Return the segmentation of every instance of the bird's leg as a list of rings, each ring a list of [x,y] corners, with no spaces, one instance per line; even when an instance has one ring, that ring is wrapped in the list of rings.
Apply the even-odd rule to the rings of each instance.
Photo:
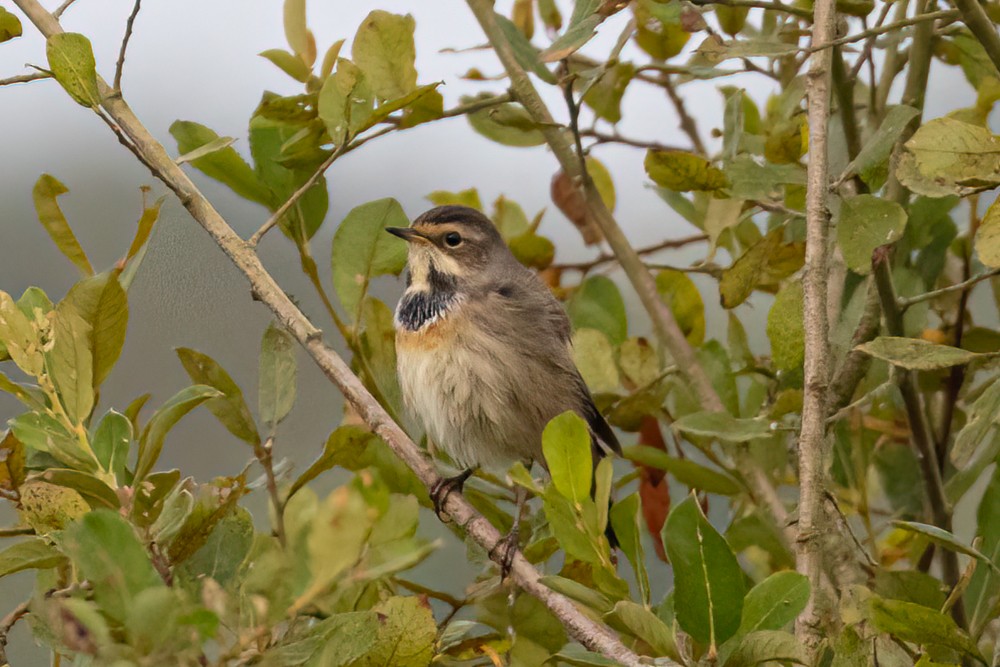
[[[489,554],[491,560],[496,553],[500,553],[500,568],[501,580],[505,580],[511,572],[514,556],[519,546],[519,528],[523,512],[527,499],[527,489],[521,486],[515,486],[515,508],[512,526],[509,532],[491,550]]]
[[[474,468],[469,468],[454,476],[441,478],[434,484],[430,491],[430,496],[436,513],[443,522],[446,517],[443,511],[443,506],[450,494],[456,491],[461,492],[466,481],[474,472]]]

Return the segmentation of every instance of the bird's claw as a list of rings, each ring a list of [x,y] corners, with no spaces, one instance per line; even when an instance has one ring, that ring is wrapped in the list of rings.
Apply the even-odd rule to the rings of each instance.
[[[434,484],[430,491],[430,498],[438,518],[444,521],[449,517],[444,513],[443,507],[449,496],[456,491],[461,492],[466,481],[473,473],[473,469],[468,469],[459,474],[451,477],[441,478]]]
[[[496,543],[489,553],[489,556],[492,560],[499,553],[500,576],[501,581],[505,581],[512,571],[514,557],[519,547],[519,530],[515,527]]]

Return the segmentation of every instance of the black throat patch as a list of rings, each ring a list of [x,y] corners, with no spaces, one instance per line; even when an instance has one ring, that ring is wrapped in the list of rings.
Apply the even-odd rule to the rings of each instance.
[[[416,331],[428,324],[440,318],[454,305],[458,298],[457,288],[455,278],[448,274],[441,273],[431,265],[428,276],[429,290],[409,292],[402,297],[397,308],[395,317],[398,326],[410,331]],[[408,274],[407,279],[407,285],[411,284]]]

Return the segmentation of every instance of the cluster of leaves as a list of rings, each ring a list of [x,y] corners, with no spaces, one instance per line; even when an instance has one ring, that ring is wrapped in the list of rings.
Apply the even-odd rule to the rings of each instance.
[[[1000,266],[1000,206],[978,215],[978,197],[1000,185],[997,144],[986,119],[1000,97],[998,75],[980,44],[960,25],[944,25],[927,45],[911,40],[908,57],[958,65],[979,94],[976,105],[914,128],[922,109],[886,102],[899,69],[888,67],[878,79],[835,75],[839,103],[831,119],[839,308],[830,341],[836,371],[871,358],[831,411],[832,473],[828,591],[815,591],[794,568],[794,545],[750,481],[757,474],[773,486],[795,484],[794,436],[802,406],[805,159],[808,149],[800,41],[811,24],[811,8],[770,3],[754,16],[741,4],[697,7],[673,0],[577,0],[565,24],[555,0],[515,0],[510,16],[494,15],[517,61],[538,80],[580,98],[584,113],[563,129],[583,146],[586,169],[609,210],[616,206],[613,176],[594,155],[606,143],[635,144],[644,151],[644,169],[666,205],[705,234],[706,258],[690,267],[657,267],[656,285],[720,398],[722,410],[707,411],[665,351],[632,330],[617,283],[592,269],[555,264],[555,246],[516,202],[500,196],[487,211],[475,189],[429,194],[433,204],[460,203],[487,212],[518,259],[538,272],[568,309],[577,364],[608,421],[623,431],[633,471],[617,477],[607,458],[594,467],[585,424],[572,413],[553,419],[542,439],[550,479],[542,484],[517,465],[509,479],[540,499],[521,531],[524,555],[547,573],[542,581],[612,627],[637,652],[686,664],[805,663],[807,654],[788,629],[812,595],[827,602],[825,659],[836,665],[983,662],[1000,629],[1000,472],[986,481],[973,540],[959,540],[942,521],[937,491],[954,507],[1000,457],[1000,391],[995,368],[1000,336],[973,320],[967,293]],[[436,547],[417,536],[419,507],[430,502],[417,478],[351,413],[333,430],[320,456],[296,478],[273,460],[276,430],[295,400],[291,340],[273,326],[263,336],[257,418],[230,376],[210,357],[186,348],[177,352],[193,382],[140,424],[145,397],[97,419],[98,389],[119,356],[127,320],[127,293],[160,205],[147,207],[130,250],[115,269],[95,276],[55,201],[67,189],[44,175],[34,190],[39,219],[85,277],[56,305],[34,287],[17,300],[0,292],[0,349],[21,377],[0,387],[26,404],[0,444],[0,490],[19,506],[27,538],[0,552],[0,576],[28,568],[40,570],[31,609],[36,636],[59,654],[93,656],[99,661],[239,664],[405,665],[488,663],[606,665],[608,660],[569,642],[563,625],[531,596],[509,597],[483,554],[470,544],[469,558],[485,567],[461,599],[400,578]],[[484,138],[524,149],[545,144],[544,129],[509,93],[472,95],[446,111],[437,83],[417,84],[413,18],[375,10],[358,27],[347,58],[340,40],[320,60],[302,0],[285,0],[287,48],[261,53],[303,88],[291,96],[265,92],[249,123],[249,164],[224,136],[189,120],[172,125],[178,159],[265,208],[294,247],[329,316],[353,352],[353,369],[392,415],[402,417],[390,307],[368,293],[372,280],[402,272],[406,249],[383,228],[408,225],[401,205],[389,198],[357,206],[339,223],[330,250],[331,299],[310,244],[328,212],[325,167],[376,136],[461,114]],[[663,86],[683,117],[683,84],[744,73],[768,77],[775,92],[762,104],[743,89],[721,85],[721,151],[708,154],[693,118],[685,121],[690,151],[623,139],[616,131],[631,86]],[[154,468],[170,427],[201,403],[250,451],[265,473],[252,483],[245,472],[205,484]],[[69,33],[48,40],[50,71],[76,101],[93,108],[101,95],[87,38]],[[592,244],[600,241],[579,184],[560,171],[550,183],[553,202]],[[511,490],[500,481],[482,475],[465,488],[469,501],[500,529],[510,527]],[[724,339],[706,330],[706,304],[690,272],[714,277],[728,324]],[[577,51],[618,12],[631,14],[612,52],[598,62]],[[743,321],[762,293],[774,295],[767,317],[768,352],[752,350]],[[271,532],[258,532],[238,499],[254,488],[266,488],[272,504]],[[354,472],[352,480],[320,500],[307,484],[334,466]],[[889,16],[889,4],[843,1],[837,7],[848,17]],[[929,423],[937,468],[914,445],[914,419]],[[650,583],[667,562],[674,586],[664,594]],[[0,37],[21,32],[16,17],[0,10]],[[894,60],[908,29],[900,26],[885,45]],[[610,524],[629,567],[618,563],[605,535]],[[869,307],[878,286],[892,291],[880,314]],[[965,198],[971,225],[955,223]],[[537,48],[536,18],[550,38]],[[934,557],[942,561],[942,578],[930,574]],[[428,598],[452,609],[435,615]],[[948,574],[960,554],[969,566]],[[492,80],[474,69],[466,79]]]

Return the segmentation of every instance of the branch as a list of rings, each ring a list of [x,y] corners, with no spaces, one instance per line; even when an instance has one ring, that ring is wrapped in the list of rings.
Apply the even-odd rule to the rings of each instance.
[[[665,151],[686,151],[690,149],[679,147],[666,145],[661,143],[628,138],[621,135],[616,131],[611,134],[605,133],[592,129],[583,129],[578,133],[583,137],[592,138],[596,140],[594,145],[613,143],[622,144],[645,149]]]
[[[808,9],[787,5],[778,1],[770,2],[763,0],[692,0],[692,4],[699,7],[709,7],[713,5],[720,5],[730,7],[741,7],[758,8],[785,13],[809,20],[813,20],[813,12]]]
[[[20,603],[9,613],[0,620],[0,665],[8,666],[8,661],[5,650],[8,640],[8,635],[13,626],[22,618],[29,613],[31,598]]]
[[[160,180],[177,195],[183,205],[245,275],[255,296],[272,310],[276,318],[300,343],[322,371],[340,390],[364,422],[380,437],[430,490],[441,479],[417,446],[376,401],[341,357],[322,341],[322,333],[300,311],[266,270],[252,248],[240,238],[134,114],[125,101],[98,78],[103,108],[127,136]],[[630,667],[641,666],[640,658],[625,646],[606,626],[597,623],[574,606],[569,599],[547,587],[540,581],[541,575],[518,551],[513,558],[511,579],[527,592],[542,601],[564,625],[572,637],[589,649]],[[505,550],[496,548],[502,539],[499,531],[458,493],[452,493],[446,501],[442,510],[475,542],[499,560]],[[63,32],[59,22],[35,0],[15,0],[16,4],[46,38]]]
[[[937,20],[951,20],[959,17],[959,12],[955,10],[943,10],[922,14],[920,14],[883,25],[878,25],[870,29],[851,35],[839,38],[821,46],[812,46],[808,51],[813,52],[822,49],[840,46],[872,38],[882,34],[894,32],[906,27],[926,22],[933,22]],[[886,6],[891,7],[891,3]]]
[[[7,85],[11,85],[21,83],[26,83],[43,79],[52,78],[52,75],[47,72],[34,72],[26,74],[19,75],[3,79],[0,79],[0,87]]]
[[[121,81],[125,59],[127,49],[133,30],[134,22],[140,10],[141,0],[135,0],[132,12],[127,20],[126,28],[123,40],[121,45],[115,73],[113,87],[115,91],[121,91]]]
[[[52,12],[53,17],[57,19],[76,1],[74,0],[65,0],[59,7]]]
[[[935,526],[951,531],[951,510],[945,491],[937,454],[930,431],[922,399],[917,387],[914,371],[896,368],[896,377],[903,399],[913,442],[916,448],[924,480],[930,512]],[[891,246],[882,246],[873,253],[873,269],[888,333],[892,336],[904,336],[903,314],[897,303],[890,262]],[[951,589],[957,584],[960,575],[956,553],[947,549],[941,549],[944,581]],[[951,611],[959,626],[964,626],[964,608],[957,604]]]
[[[723,411],[724,407],[710,380],[668,306],[660,298],[654,279],[610,212],[580,163],[562,128],[556,123],[515,54],[513,48],[498,24],[491,0],[466,0],[509,76],[513,93],[538,125],[563,170],[574,182],[582,183],[589,215],[601,231],[650,317],[658,340],[667,350],[695,393],[704,409],[711,411]],[[737,451],[740,469],[748,476],[747,481],[756,499],[768,508],[778,525],[789,537],[787,512],[771,481],[753,461],[745,447]]]
[[[851,340],[851,348],[844,361],[832,380],[828,396],[828,412],[830,420],[849,403],[858,385],[867,373],[871,363],[871,357],[855,348],[860,345],[874,339],[879,332],[881,311],[877,289],[873,282],[868,281],[865,306],[857,328]]]
[[[708,237],[704,233],[678,239],[667,240],[657,244],[635,250],[641,256],[655,253],[663,250],[681,248],[691,244],[707,241]],[[616,261],[617,257],[613,254],[603,253],[592,260],[575,263],[552,264],[550,268],[561,270],[574,270],[586,273],[600,265]]]
[[[668,74],[664,73],[661,78],[663,86],[675,109],[680,121],[680,127],[691,140],[696,152],[701,155],[707,155],[707,151],[698,131],[697,124],[687,111],[684,99],[677,93],[676,89],[670,79]]]
[[[1000,73],[1000,37],[995,26],[977,0],[953,0],[954,4],[961,13],[963,21],[979,41],[992,61],[996,70]]]
[[[281,499],[274,470],[273,450],[274,440],[273,434],[262,444],[255,446],[254,451],[255,456],[264,470],[267,488],[275,516],[274,532],[282,547],[286,547],[286,533],[284,519],[284,504]]]
[[[937,297],[957,291],[964,291],[984,280],[1000,275],[1000,268],[979,274],[961,282],[948,286],[910,297],[900,297],[898,300],[899,307],[904,311],[911,306],[917,303],[933,299]]]
[[[809,156],[807,168],[805,272],[803,280],[805,341],[803,402],[798,457],[800,495],[796,561],[797,570],[809,578],[812,593],[805,609],[796,621],[796,636],[814,653],[824,638],[824,620],[819,603],[823,577],[823,529],[825,522],[824,500],[827,484],[826,462],[827,454],[826,422],[829,373],[828,315],[829,213],[827,198],[829,189],[827,128],[830,111],[830,94],[833,51],[824,47],[834,38],[836,29],[835,0],[817,0],[814,6],[815,15],[811,43],[814,50],[807,78],[807,112],[809,132]]]

